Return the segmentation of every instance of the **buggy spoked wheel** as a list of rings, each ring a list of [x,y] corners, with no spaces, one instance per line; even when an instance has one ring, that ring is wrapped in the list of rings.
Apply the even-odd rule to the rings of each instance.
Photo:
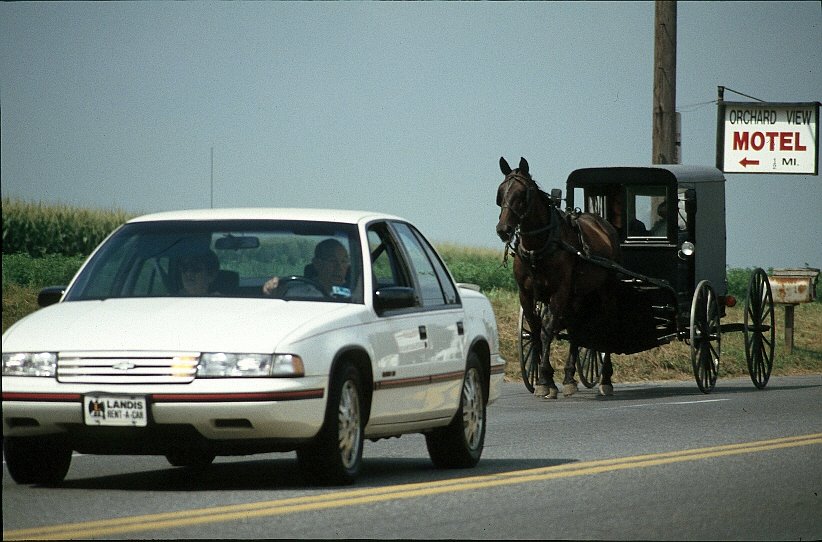
[[[576,369],[581,383],[587,388],[593,388],[599,381],[604,358],[606,354],[587,348],[577,348]]]
[[[524,318],[522,308],[520,308],[519,323],[520,340],[519,344],[520,364],[522,378],[525,385],[529,392],[533,393],[537,382],[539,378],[539,367],[536,361],[536,354],[533,350],[534,345],[533,340],[533,333],[539,334],[541,330],[531,330],[528,321]],[[540,316],[542,322],[547,315],[548,307],[540,302],[535,303],[535,309]]]
[[[772,370],[775,340],[774,311],[772,294],[767,275],[761,268],[757,268],[751,276],[745,308],[744,327],[745,350],[747,363],[750,376],[753,383],[758,389],[763,389],[767,384]]]
[[[708,393],[714,388],[717,378],[721,347],[720,317],[717,298],[714,290],[707,280],[703,280],[697,286],[692,302],[690,316],[690,345],[692,366],[697,385],[702,393]]]

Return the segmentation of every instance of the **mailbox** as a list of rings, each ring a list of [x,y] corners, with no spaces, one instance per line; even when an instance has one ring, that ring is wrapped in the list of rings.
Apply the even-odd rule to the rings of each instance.
[[[794,334],[794,307],[799,304],[813,302],[816,296],[816,284],[820,270],[813,268],[782,268],[773,270],[772,275],[768,278],[774,302],[783,304],[785,308],[785,347],[788,354],[792,353]]]
[[[816,286],[817,280],[820,270],[813,268],[782,268],[780,269],[774,269],[769,279],[774,302],[784,304],[795,304],[806,303],[814,301],[816,294]]]

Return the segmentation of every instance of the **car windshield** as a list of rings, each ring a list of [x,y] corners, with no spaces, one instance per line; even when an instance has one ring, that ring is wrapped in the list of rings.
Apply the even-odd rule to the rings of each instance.
[[[217,220],[213,221],[162,221],[129,223],[117,230],[92,257],[66,295],[66,301],[131,297],[254,297],[329,302],[362,303],[362,270],[359,239],[356,225],[326,222],[257,220]]]

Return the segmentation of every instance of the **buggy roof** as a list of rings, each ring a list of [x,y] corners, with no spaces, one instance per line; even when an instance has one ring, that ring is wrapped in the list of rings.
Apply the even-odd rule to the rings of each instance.
[[[714,167],[673,164],[663,164],[665,165],[598,167],[577,169],[570,174],[567,181],[569,187],[590,184],[689,184],[708,182],[726,182],[723,173]]]

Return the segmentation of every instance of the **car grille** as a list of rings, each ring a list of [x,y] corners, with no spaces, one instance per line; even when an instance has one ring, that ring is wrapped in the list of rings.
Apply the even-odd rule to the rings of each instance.
[[[194,380],[200,353],[184,352],[61,352],[58,358],[57,369],[57,380],[66,383],[109,384],[144,384],[187,383]]]

